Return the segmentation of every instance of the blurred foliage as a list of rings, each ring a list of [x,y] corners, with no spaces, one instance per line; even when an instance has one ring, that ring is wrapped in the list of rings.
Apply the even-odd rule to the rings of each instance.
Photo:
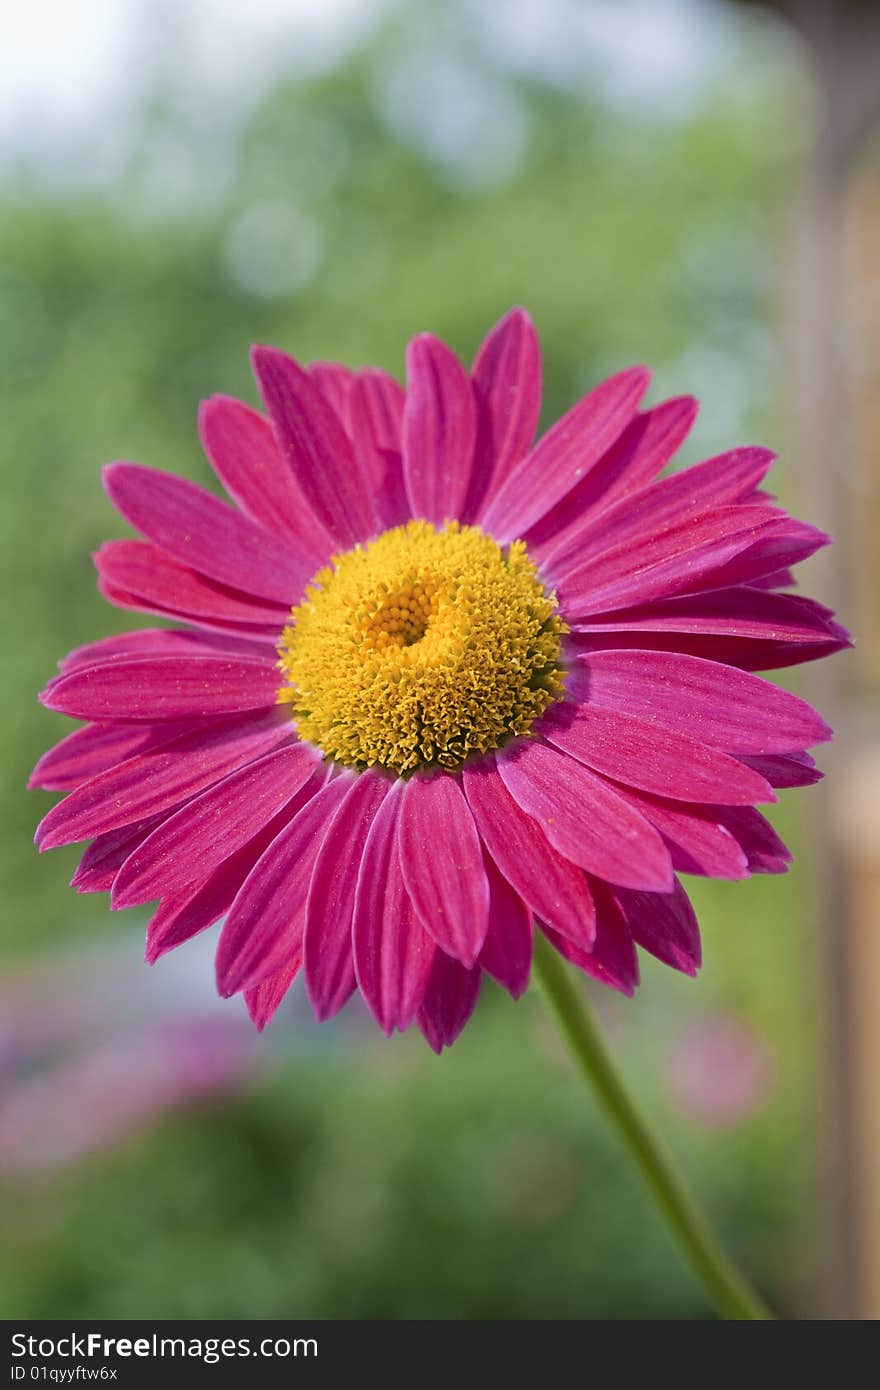
[[[256,401],[246,361],[250,341],[275,342],[301,357],[377,363],[399,373],[406,337],[430,328],[469,359],[489,325],[515,301],[529,306],[544,340],[548,421],[601,374],[640,359],[657,366],[657,393],[702,389],[705,407],[688,458],[734,444],[732,426],[774,437],[768,292],[791,161],[778,93],[728,83],[688,121],[667,124],[603,111],[584,93],[503,77],[528,134],[519,166],[498,186],[470,185],[386,125],[374,96],[389,62],[406,61],[405,34],[388,32],[341,72],[276,89],[224,143],[215,184],[204,173],[213,138],[158,98],[127,171],[106,192],[50,194],[18,180],[0,212],[0,396],[3,485],[0,538],[10,602],[3,693],[2,869],[7,909],[0,933],[6,959],[128,928],[98,899],[69,893],[76,848],[38,860],[30,838],[46,796],[21,791],[31,765],[67,722],[36,707],[35,694],[64,650],[139,620],[106,607],[96,596],[88,556],[106,537],[126,531],[101,493],[97,464],[120,454],[213,485],[194,430],[198,398],[219,390]],[[14,1194],[5,1206],[8,1268],[0,1286],[7,1316],[236,1316],[471,1317],[690,1316],[706,1311],[621,1158],[555,1057],[534,999],[515,1006],[492,995],[454,1051],[438,1063],[416,1039],[337,1049],[327,1025],[325,1053],[287,1058],[275,1081],[232,1105],[186,1115],[52,1189]],[[803,1049],[812,1003],[800,878],[696,887],[706,931],[707,970],[699,987],[651,967],[636,1003],[612,1008],[624,1056],[746,1264],[777,1291],[791,1288],[792,1253],[805,1229],[802,1201],[812,1056]],[[747,1015],[768,1041],[778,1072],[772,1105],[728,1137],[706,1136],[669,1114],[659,1086],[663,1049],[683,1018],[721,1006]],[[272,294],[272,277],[284,279],[285,238],[303,283]],[[137,931],[131,927],[131,970],[140,970]],[[170,150],[179,183],[167,182]]]
[[[15,1195],[5,1222],[7,1258],[0,1294],[6,1317],[162,1317],[525,1318],[704,1317],[708,1311],[613,1138],[586,1104],[537,998],[530,996],[516,1010],[495,996],[443,1063],[437,1064],[415,1035],[387,1043],[370,1028],[354,1048],[342,1045],[308,1057],[289,1057],[275,1080],[223,1109],[195,1111],[112,1157],[96,1159],[70,1183]],[[782,1289],[797,1174],[792,1174],[785,1128],[763,1112],[728,1137],[722,1164],[714,1135],[715,1161],[699,1165],[698,1187],[721,1221],[731,1250],[771,1285]],[[657,1036],[629,1037],[617,1007],[608,1016],[618,1047],[660,1123],[675,1130],[675,1117],[657,1094]],[[701,1152],[691,1136],[678,1134],[678,1145],[693,1161]],[[787,1184],[767,1180],[785,1170]]]

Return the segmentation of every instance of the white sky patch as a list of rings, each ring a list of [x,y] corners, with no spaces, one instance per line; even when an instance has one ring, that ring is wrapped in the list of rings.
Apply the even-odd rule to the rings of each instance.
[[[467,0],[496,53],[511,69],[539,74],[562,85],[592,88],[598,98],[614,107],[676,119],[687,115],[712,85],[730,53],[737,21],[730,9],[714,0],[540,0],[507,0],[499,5],[487,0]]]
[[[172,93],[178,105],[195,117],[207,112],[228,122],[248,107],[272,81],[285,73],[330,68],[357,47],[394,0],[140,0],[34,0],[4,7],[0,77],[0,165],[38,166],[54,180],[96,182],[113,176],[128,148],[146,99],[157,90]],[[72,150],[79,155],[70,168]]]
[[[27,0],[4,7],[0,61],[0,166],[33,169],[53,183],[105,183],[120,171],[134,143],[146,100],[159,93],[184,122],[216,141],[229,133],[272,83],[285,75],[330,69],[351,54],[389,13],[400,13],[404,43],[393,44],[380,65],[390,82],[378,102],[401,136],[406,123],[413,142],[466,183],[502,181],[517,165],[526,138],[515,97],[505,86],[504,72],[527,74],[587,91],[609,107],[660,120],[685,118],[711,91],[734,53],[742,18],[720,0],[449,0],[435,9],[419,0]]]

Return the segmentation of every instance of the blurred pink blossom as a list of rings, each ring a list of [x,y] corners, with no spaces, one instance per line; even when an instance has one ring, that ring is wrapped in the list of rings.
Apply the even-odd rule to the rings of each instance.
[[[192,983],[193,966],[202,980],[202,961],[182,956],[179,964],[142,976],[127,969],[123,958],[105,950],[30,966],[0,978],[0,1179],[20,1182],[57,1173],[98,1151],[114,1146],[168,1112],[232,1092],[248,1082],[268,1062],[244,1017]]]
[[[773,1085],[773,1064],[769,1050],[762,1038],[744,1022],[734,1017],[720,1014],[703,1018],[687,1026],[674,1043],[667,1064],[667,1082],[674,1101],[685,1114],[706,1128],[721,1129],[735,1126],[759,1109],[768,1097]]]
[[[223,1023],[179,1023],[155,1030],[144,1030],[129,1038],[111,1038],[8,1088],[0,1106],[0,1177],[13,1179],[64,1168],[93,1152],[114,1145],[167,1111],[231,1090],[248,1077],[253,1067],[254,1049],[243,1044],[240,1031]]]

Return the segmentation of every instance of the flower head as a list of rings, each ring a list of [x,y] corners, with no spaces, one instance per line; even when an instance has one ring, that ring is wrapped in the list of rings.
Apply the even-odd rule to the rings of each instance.
[[[201,440],[233,506],[185,480],[122,462],[104,473],[109,498],[145,539],[108,542],[96,555],[100,589],[110,602],[184,624],[132,632],[73,651],[40,697],[47,706],[88,722],[39,760],[31,784],[68,792],[37,830],[40,849],[91,839],[72,883],[81,892],[110,890],[114,908],[159,900],[147,933],[149,961],[225,917],[216,957],[220,993],[243,992],[253,1020],[262,1028],[301,969],[318,1018],[335,1014],[357,987],[385,1032],[417,1022],[435,1050],[454,1041],[473,1009],[484,972],[517,996],[527,987],[535,928],[586,973],[628,994],[638,981],[637,946],[692,975],[699,965],[699,929],[678,872],[732,879],[785,870],[790,855],[754,805],[776,800],[774,788],[808,784],[820,776],[806,750],[831,734],[805,702],[751,673],[825,656],[849,642],[826,608],[790,593],[791,568],[828,539],[786,515],[760,487],[773,456],[761,448],[737,449],[660,479],[695,418],[695,401],[685,397],[640,410],[649,374],[633,368],[595,388],[533,446],[540,403],[540,350],[528,315],[515,309],[488,334],[469,375],[445,345],[425,334],[409,345],[406,392],[386,373],[321,364],[305,369],[276,349],[256,348],[253,361],[267,416],[224,396],[202,406]]]

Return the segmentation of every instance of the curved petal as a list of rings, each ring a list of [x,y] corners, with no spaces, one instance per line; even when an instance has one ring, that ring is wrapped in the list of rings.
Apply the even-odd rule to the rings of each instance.
[[[775,513],[775,519],[762,528],[748,547],[734,552],[721,562],[716,561],[707,573],[698,565],[688,584],[677,586],[675,592],[690,592],[701,589],[725,588],[744,583],[753,585],[769,574],[774,574],[781,568],[789,568],[808,558],[818,550],[830,543],[830,537],[813,526]]]
[[[301,956],[306,901],[313,864],[323,841],[329,816],[333,814],[348,785],[348,778],[340,777],[326,785],[311,798],[265,850],[240,889],[222,929],[216,956],[217,991],[225,997],[260,983]]]
[[[281,969],[258,984],[245,990],[243,995],[248,1012],[258,1031],[262,1032],[271,1020],[300,971],[301,959],[295,955]]]
[[[292,467],[298,484],[318,520],[334,541],[334,548],[347,549],[371,536],[375,529],[375,518],[365,480],[354,461],[349,439],[337,415],[318,386],[294,360],[276,349],[256,346],[252,354],[254,371],[261,394],[270,416],[279,446]]]
[[[493,328],[481,344],[471,373],[477,402],[477,437],[472,475],[461,519],[469,522],[491,498],[516,464],[525,456],[533,442],[541,410],[542,376],[540,346],[531,318],[523,308],[513,308]]]
[[[521,997],[528,985],[531,967],[533,943],[533,915],[531,909],[516,892],[487,852],[484,856],[486,875],[489,883],[490,897],[488,930],[479,958],[479,965],[515,998]]]
[[[526,537],[530,553],[547,569],[556,554],[573,546],[582,530],[594,523],[595,518],[619,500],[642,488],[662,471],[689,434],[698,409],[695,398],[683,397],[668,400],[649,410],[637,413],[614,443],[573,489],[530,529]]]
[[[641,607],[604,615],[579,626],[577,636],[621,632],[664,632],[687,635],[747,638],[773,642],[808,642],[839,638],[839,632],[826,608],[806,598],[755,589],[747,585],[741,585],[658,601]]]
[[[404,885],[397,848],[397,829],[403,784],[394,782],[373,820],[365,844],[356,890],[353,918],[353,943],[356,977],[366,1004],[383,1031],[389,1035],[396,1028],[403,1032],[414,1019],[421,1004],[436,953],[434,942],[421,926]]]
[[[170,628],[154,628],[129,631],[98,640],[73,649],[59,663],[60,673],[65,674],[79,666],[92,666],[117,657],[200,652],[217,653],[265,659],[265,649],[262,643],[255,643],[248,638],[231,636],[219,633]]]
[[[691,976],[695,976],[701,964],[701,947],[698,923],[692,906],[684,889],[676,882],[673,892],[669,894],[640,893],[621,889],[614,889],[614,898],[622,911],[631,934],[638,945],[669,966]]]
[[[783,788],[812,785],[821,780],[824,774],[816,767],[814,759],[806,752],[767,756],[741,756],[741,760],[760,774],[775,788]]]
[[[434,1052],[438,1054],[455,1042],[474,1010],[479,993],[482,975],[480,968],[467,968],[438,949],[417,1017],[420,1029]]]
[[[543,436],[530,454],[512,469],[482,513],[479,523],[501,543],[509,542],[522,535],[573,489],[586,472],[594,466],[631,420],[648,385],[650,375],[645,368],[632,368],[609,379],[584,398]]]
[[[309,375],[321,391],[325,399],[334,411],[340,423],[350,431],[348,410],[356,372],[340,363],[327,361],[317,361],[310,364],[308,370]]]
[[[176,622],[182,622],[202,630],[203,635],[214,637],[222,635],[226,642],[237,641],[249,643],[251,653],[255,650],[264,655],[266,646],[277,647],[279,628],[274,624],[248,625],[240,622],[228,623],[219,618],[198,617],[178,609],[165,609],[160,606],[112,585],[99,575],[97,585],[98,591],[107,602],[120,609],[150,614]]]
[[[307,900],[303,953],[307,993],[318,1021],[332,1017],[346,1002],[356,986],[352,945],[352,923],[357,882],[362,857],[370,827],[392,784],[387,778],[367,772],[356,778],[329,824],[314,865]]]
[[[631,997],[639,981],[638,959],[630,930],[622,912],[608,890],[599,882],[592,886],[597,905],[597,928],[593,949],[589,952],[554,931],[543,923],[539,924],[544,933],[561,955],[590,977]]]
[[[205,654],[199,655],[124,657],[90,667],[81,667],[50,682],[39,698],[47,708],[86,720],[127,722],[190,719],[273,707],[279,685],[279,673],[274,661]]]
[[[227,624],[243,624],[249,627],[270,626],[277,632],[281,631],[287,620],[289,605],[262,602],[212,582],[183,565],[149,541],[133,540],[117,540],[104,543],[93,557],[98,574],[111,589],[121,590],[139,600],[139,607],[167,614],[179,614],[186,620],[212,619]]]
[[[257,411],[234,398],[216,395],[201,403],[199,415],[199,430],[205,452],[224,488],[245,514],[269,530],[291,539],[313,558],[315,570],[324,562],[333,549],[331,539],[308,505],[286,460],[279,449],[269,421]]]
[[[736,839],[746,855],[750,871],[757,873],[785,873],[792,859],[791,853],[767,820],[755,808],[731,807],[722,809],[721,819],[723,824]]]
[[[791,569],[781,569],[762,575],[749,581],[751,587],[764,588],[772,590],[788,588],[796,584],[796,579]]]
[[[605,781],[573,759],[547,745],[533,742],[516,746],[498,756],[498,771],[511,795],[523,811],[534,819],[551,845],[572,862],[600,878],[623,886],[669,891],[674,877],[668,853],[657,831]]]
[[[618,785],[617,791],[656,827],[669,851],[674,871],[733,881],[749,877],[748,860],[739,843],[722,821],[728,808],[716,806],[684,805],[639,792],[633,788]]]
[[[686,516],[657,535],[648,531],[635,540],[593,554],[576,568],[558,577],[559,604],[564,616],[576,626],[579,618],[666,598],[700,587],[722,587],[712,581],[732,558],[754,547],[756,535],[775,535],[776,513],[765,507],[729,506],[695,517]]]
[[[557,930],[590,950],[595,930],[595,910],[585,875],[553,849],[535,821],[519,807],[504,785],[494,758],[463,766],[464,791],[483,842],[500,873],[535,913]]]
[[[249,519],[225,502],[187,480],[127,462],[116,462],[103,469],[104,489],[122,516],[148,539],[188,567],[244,593],[255,594],[288,607],[298,599],[315,568],[309,556],[297,554],[288,542]]]
[[[537,727],[541,734],[562,752],[607,777],[642,790],[679,801],[745,805],[776,799],[771,787],[761,776],[729,755],[699,741],[699,726],[693,738],[666,725],[597,704],[558,704],[547,711]]]
[[[473,390],[467,373],[449,348],[431,335],[423,334],[412,340],[407,349],[407,388],[403,419],[403,476],[413,516],[440,525],[459,516],[466,498],[471,474],[476,434],[476,414]]]
[[[246,843],[293,798],[315,774],[320,759],[315,749],[299,743],[273,752],[226,777],[164,821],[126,860],[113,886],[112,907],[123,908],[175,893],[195,880],[205,877]]]
[[[404,883],[419,919],[441,950],[468,968],[473,966],[483,945],[488,927],[489,891],[479,836],[467,803],[457,781],[446,773],[433,776],[414,776],[405,783],[399,815],[398,841]]]
[[[358,465],[368,479],[372,492],[378,527],[383,530],[405,523],[412,515],[405,486],[401,453],[404,392],[398,382],[382,371],[367,369],[358,374],[353,387],[349,404],[352,440]]]
[[[591,550],[603,552],[639,539],[647,534],[657,534],[686,516],[693,517],[721,506],[743,501],[769,469],[774,457],[770,450],[751,448],[735,450],[680,471],[627,495],[597,514],[588,515],[581,526],[573,528],[542,561],[542,570],[551,582],[578,565]]]
[[[215,721],[132,757],[81,785],[48,813],[37,829],[35,840],[41,851],[92,837],[170,809],[263,754],[296,738],[288,712],[275,709],[268,713],[242,719]]]
[[[194,727],[190,724],[179,725],[170,723],[155,726],[94,723],[75,730],[42,756],[31,773],[28,785],[54,791],[70,791],[140,752],[165,744]]]
[[[774,670],[824,658],[854,645],[848,636],[828,636],[820,641],[805,643],[694,633],[670,633],[641,630],[637,632],[618,631],[594,633],[591,626],[582,620],[569,634],[567,642],[571,649],[581,655],[596,651],[634,649],[691,656],[749,672],[761,672]]]
[[[84,853],[70,884],[79,893],[105,892],[110,890],[121,866],[133,851],[151,834],[153,830],[165,817],[162,813],[98,836],[93,840]]]
[[[832,738],[832,730],[807,702],[752,674],[694,656],[644,650],[608,650],[583,657],[568,686],[573,697],[605,709],[654,721],[663,728],[689,735],[710,747],[731,753],[772,754],[799,751]]]
[[[216,867],[210,874],[162,901],[147,926],[145,959],[152,964],[160,957],[214,924],[227,913],[249,873],[270,844],[314,794],[320,782],[317,774],[313,782],[307,783],[283,809],[250,840]]]

